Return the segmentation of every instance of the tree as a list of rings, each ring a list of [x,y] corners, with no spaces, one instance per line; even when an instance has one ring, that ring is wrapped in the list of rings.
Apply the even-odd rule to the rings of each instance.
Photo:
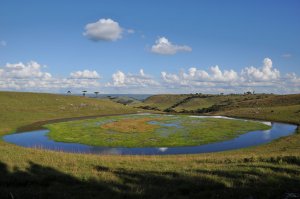
[[[100,92],[95,91],[97,92],[94,92],[96,96],[97,97],[99,93]]]
[[[85,96],[87,91],[84,90],[83,92],[82,90],[83,96]]]

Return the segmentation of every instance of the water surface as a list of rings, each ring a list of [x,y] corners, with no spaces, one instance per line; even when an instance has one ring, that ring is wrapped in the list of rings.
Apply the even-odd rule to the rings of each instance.
[[[68,143],[58,142],[51,140],[46,136],[49,130],[45,129],[26,132],[11,134],[3,137],[4,141],[25,147],[40,148],[51,150],[78,153],[108,154],[137,155],[156,155],[179,154],[189,154],[213,152],[223,151],[242,148],[259,145],[271,142],[273,140],[282,137],[290,135],[296,132],[297,125],[295,125],[273,122],[265,123],[271,125],[271,129],[254,131],[243,134],[231,140],[197,146],[183,147],[142,147],[136,148],[114,147],[98,147],[75,143]],[[234,118],[226,118],[230,120]]]

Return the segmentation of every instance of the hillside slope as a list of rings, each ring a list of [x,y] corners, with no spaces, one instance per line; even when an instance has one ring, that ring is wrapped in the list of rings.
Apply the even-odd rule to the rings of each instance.
[[[113,102],[107,99],[95,99],[77,96],[68,96],[52,94],[32,93],[8,92],[0,92],[0,133],[5,133],[11,131],[15,128],[23,125],[38,121],[61,118],[85,116],[110,114],[127,113],[137,112],[134,108],[128,107],[118,103]]]
[[[296,134],[278,139],[268,144],[237,150],[214,153],[187,155],[153,156],[92,155],[67,153],[20,147],[0,140],[0,198],[111,198],[253,198],[291,198],[295,195],[300,195],[300,132]],[[5,134],[20,126],[42,120],[67,117],[135,112],[136,110],[110,101],[86,98],[45,94],[23,93],[0,92],[0,134]],[[293,96],[288,103],[280,102],[291,97],[278,98],[274,97],[267,108],[264,104],[260,107],[233,107],[222,112],[215,112],[211,114],[242,116],[300,124],[300,105],[296,105],[298,97]],[[247,101],[251,102],[251,97],[258,97],[254,95],[237,97],[237,103]],[[220,102],[224,103],[227,99],[220,98]],[[175,98],[173,102],[179,103]]]
[[[145,100],[144,104],[139,104],[139,108],[151,109],[155,109],[163,111],[173,112],[192,113],[207,113],[219,111],[230,110],[240,108],[249,108],[283,106],[287,106],[300,105],[300,94],[286,95],[261,94],[243,95],[214,95],[192,94],[188,94],[184,95],[156,95],[152,96]]]
[[[179,95],[171,94],[166,94],[162,95],[154,95],[149,97],[141,104],[138,105],[142,108],[158,110],[162,111],[169,108],[175,104],[180,102],[188,97],[190,95],[183,94]]]

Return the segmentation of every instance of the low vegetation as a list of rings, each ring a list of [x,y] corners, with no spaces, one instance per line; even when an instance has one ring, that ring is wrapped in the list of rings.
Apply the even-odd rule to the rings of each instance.
[[[147,122],[160,121],[162,120],[162,118],[148,117],[136,118],[138,117],[128,117],[130,118],[126,118],[120,119],[116,121],[106,123],[99,126],[101,130],[102,129],[103,129],[116,132],[127,133],[131,134],[136,133],[140,134],[141,133],[145,134],[146,133],[152,133],[161,126],[153,124],[150,124]],[[85,122],[87,121],[83,121],[81,122]]]
[[[152,96],[145,100],[144,104],[138,107],[143,108],[150,109],[170,112],[189,113],[205,113],[209,112],[218,111],[226,107],[228,109],[240,107],[251,106],[263,105],[263,103],[268,105],[272,104],[277,106],[284,102],[288,100],[287,104],[295,104],[299,103],[298,98],[299,100],[299,95],[291,95],[287,97],[268,94],[251,94],[239,95],[235,94],[227,95],[217,95],[195,94],[183,94],[179,95],[156,95]]]
[[[259,122],[236,120],[205,118],[192,118],[188,116],[167,116],[155,114],[150,116],[138,115],[114,116],[85,120],[57,123],[46,125],[50,130],[49,137],[55,141],[66,142],[72,142],[98,146],[129,147],[163,147],[186,146],[193,146],[228,140],[250,131],[259,130],[265,130],[271,127]]]
[[[128,156],[71,154],[66,153],[40,150],[20,147],[0,141],[0,198],[143,198],[294,198],[299,197],[300,177],[300,130],[296,134],[282,138],[264,145],[226,152],[190,155],[162,156]],[[17,128],[38,121],[62,118],[107,114],[136,112],[135,109],[104,100],[45,94],[18,93],[0,92],[0,131],[2,135],[12,132]],[[300,108],[297,102],[299,95],[278,96],[274,95],[240,95],[232,104],[220,112],[209,112],[209,114],[218,114],[246,117],[300,124]],[[221,101],[226,100],[228,96],[223,95]],[[260,99],[259,104],[255,104],[256,97]],[[174,104],[170,104],[162,108],[166,109]]]
[[[107,99],[94,99],[76,96],[67,96],[51,94],[22,93],[12,92],[0,92],[0,135],[6,133],[12,132],[19,127],[39,121],[55,119],[99,115],[118,114],[133,113],[137,112],[137,110],[111,101]]]
[[[136,105],[141,103],[141,101],[131,97],[123,96],[107,96],[106,98],[110,99],[110,100],[115,102],[118,103],[125,105]]]
[[[178,103],[188,97],[186,96],[188,95],[153,95],[155,96],[151,96],[145,100],[143,104],[139,104],[139,106],[137,107],[145,108],[149,110],[158,110],[162,111],[169,108],[173,105],[177,103]]]

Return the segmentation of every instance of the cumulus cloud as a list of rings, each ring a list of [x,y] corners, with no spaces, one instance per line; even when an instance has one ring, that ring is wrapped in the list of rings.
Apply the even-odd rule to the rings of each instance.
[[[299,77],[294,73],[287,73],[285,76],[287,80],[291,82],[300,83],[300,77]]]
[[[92,88],[100,86],[99,80],[99,76],[98,72],[85,70],[71,73],[69,77],[64,78],[54,77],[49,73],[43,71],[46,67],[41,65],[35,61],[31,61],[27,63],[20,62],[12,64],[8,63],[4,66],[0,68],[0,89],[6,90],[39,91],[51,91],[49,92],[64,90],[62,89],[67,89]]]
[[[26,64],[25,64],[21,62],[13,64],[9,63],[8,63],[1,69],[0,67],[0,77],[5,78],[13,78],[17,79],[32,78],[44,78],[46,79],[51,78],[51,74],[46,72],[42,72],[42,67],[41,65],[34,61],[31,61]]]
[[[231,70],[225,70],[218,66],[212,66],[205,70],[195,67],[191,67],[187,70],[182,70],[177,73],[172,73],[165,71],[161,72],[161,78],[157,79],[149,75],[142,69],[137,73],[133,74],[120,71],[114,73],[110,82],[101,84],[98,72],[91,70],[83,70],[71,72],[69,76],[65,77],[56,77],[46,71],[47,68],[35,61],[31,61],[27,63],[8,63],[0,68],[0,90],[7,90],[36,91],[53,92],[57,92],[69,90],[75,91],[81,89],[85,89],[90,90],[94,89],[103,91],[107,93],[114,93],[118,92],[129,93],[188,93],[192,92],[213,93],[240,93],[251,90],[258,92],[275,93],[300,93],[300,78],[296,73],[280,74],[279,70],[273,67],[271,58],[265,58],[261,67],[253,67],[255,66],[246,67],[239,71]]]
[[[72,72],[70,75],[71,78],[80,79],[99,79],[100,77],[100,76],[96,71],[84,70],[82,71],[80,71]]]
[[[126,76],[122,71],[118,71],[112,75],[113,85],[116,86],[121,86],[125,85],[125,80]]]
[[[107,19],[102,18],[104,19],[100,19],[96,22],[92,23],[88,23],[85,27],[85,32],[83,33],[84,35],[85,36],[94,41],[100,41],[98,40],[109,41],[115,41],[121,38],[122,38],[123,28],[120,27],[119,23],[109,18]]]
[[[212,73],[211,78],[210,76],[211,81],[228,82],[233,82],[237,80],[238,79],[238,75],[237,72],[236,72],[232,70],[225,70],[222,72],[219,68],[218,66],[214,66],[216,67],[211,67],[211,69],[210,69]]]
[[[211,66],[209,72],[192,67],[189,69],[187,73],[183,71],[181,71],[178,75],[176,74],[170,74],[166,72],[161,72],[161,76],[164,82],[170,83],[185,86],[213,86],[217,83],[232,83],[238,80],[238,73],[232,70],[227,70],[221,71],[219,67],[220,66]]]
[[[106,86],[111,87],[140,87],[157,86],[160,84],[156,81],[150,76],[145,74],[143,69],[140,69],[139,74],[126,74],[121,71],[118,71],[112,75],[112,82],[107,83]]]
[[[242,75],[245,77],[246,81],[251,81],[249,82],[256,81],[267,81],[276,80],[280,78],[280,73],[277,69],[273,69],[272,62],[273,61],[269,58],[265,58],[263,61],[263,65],[262,68],[256,68],[252,66],[251,67],[247,67],[242,71]]]
[[[161,72],[161,76],[164,86],[171,88],[176,88],[182,92],[207,92],[211,93],[220,91],[229,93],[230,92],[243,92],[249,90],[255,90],[259,92],[289,93],[292,92],[300,92],[300,89],[294,89],[296,88],[300,88],[300,78],[294,73],[287,74],[282,78],[278,69],[274,68],[271,58],[264,58],[262,67],[246,67],[239,72],[232,70],[221,70],[219,66],[211,66],[208,71],[199,69],[195,67],[189,68],[187,72],[181,70],[178,74],[163,72]]]
[[[178,52],[188,52],[192,51],[192,48],[186,45],[179,45],[173,44],[165,37],[161,37],[157,39],[155,43],[151,48],[151,52],[159,54],[168,55],[172,55],[177,53]]]
[[[285,86],[281,87],[285,89],[287,93],[299,93],[300,91],[300,77],[299,77],[294,73],[290,73],[286,74],[284,78],[285,78],[282,82],[285,84],[283,85]]]

